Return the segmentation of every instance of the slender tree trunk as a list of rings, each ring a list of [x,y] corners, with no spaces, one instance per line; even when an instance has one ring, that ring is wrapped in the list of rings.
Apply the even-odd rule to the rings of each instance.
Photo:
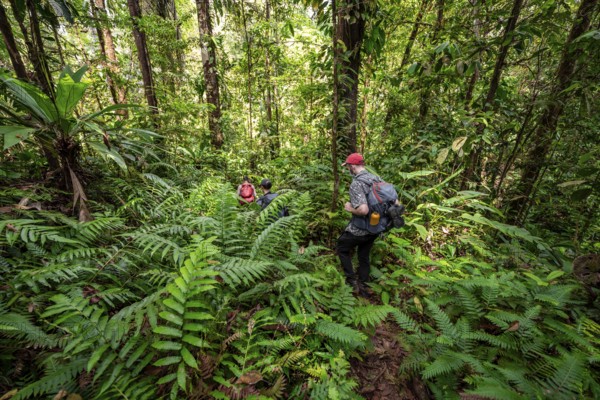
[[[202,59],[207,102],[212,105],[212,109],[209,115],[209,127],[211,134],[211,141],[213,146],[217,149],[221,148],[224,140],[220,125],[221,112],[216,53],[214,42],[212,39],[212,25],[209,4],[209,0],[196,0],[199,28],[202,50]]]
[[[360,152],[363,153],[366,145],[367,133],[367,121],[368,107],[369,105],[368,100],[368,96],[369,80],[367,76],[364,80],[363,104],[361,116],[361,135]]]
[[[176,40],[178,44],[181,43],[182,38],[181,31],[181,23],[178,16],[176,5],[174,0],[171,2],[172,6],[173,19],[176,21]],[[185,56],[184,52],[179,45],[176,48],[176,52],[178,63],[178,67],[180,73],[184,72],[185,68]]]
[[[590,25],[592,15],[599,0],[582,0],[579,7],[572,26],[566,41],[560,62],[557,68],[554,84],[550,92],[549,101],[539,118],[537,127],[532,136],[532,145],[524,160],[522,177],[518,189],[519,198],[512,202],[510,209],[510,221],[516,224],[522,224],[526,216],[526,211],[531,201],[531,196],[546,160],[548,154],[552,146],[559,118],[562,113],[567,94],[562,92],[572,83],[576,60],[582,51],[577,48],[572,48],[573,41],[587,31]]]
[[[409,38],[404,51],[398,71],[399,80],[401,80],[404,73],[405,69],[408,64],[414,43],[417,37],[423,17],[427,8],[428,0],[421,0],[421,2]],[[395,95],[391,94],[389,98],[387,110],[384,120],[384,125],[388,131],[390,129],[390,125],[394,117],[399,113],[398,106],[398,100]]]
[[[253,109],[252,104],[253,100],[252,85],[253,81],[252,76],[252,69],[253,67],[251,53],[251,46],[250,37],[248,32],[246,12],[245,9],[244,0],[240,0],[240,8],[242,19],[246,46],[247,76],[247,90],[248,112],[248,134],[250,139],[254,138],[253,137]]]
[[[366,12],[366,5],[364,1],[342,0],[341,7],[337,7],[336,25],[334,26],[335,36],[344,43],[347,55],[338,58],[339,66],[337,86],[338,94],[338,138],[340,142],[340,149],[343,154],[348,154],[356,151],[356,132],[359,73],[361,61],[361,47],[365,32],[366,21],[364,17]]]
[[[28,78],[25,66],[19,53],[12,29],[7,16],[4,6],[0,2],[0,28],[6,48],[9,54],[10,60],[16,75],[20,80],[28,81]]]
[[[444,0],[437,0],[436,3],[437,12],[437,16],[435,25],[431,41],[431,45],[436,45],[438,41],[438,38],[443,26],[444,20]],[[431,89],[430,87],[425,87],[422,91],[420,108],[419,109],[419,116],[421,123],[424,123],[428,113],[429,109],[429,105]],[[435,55],[433,51],[429,59],[430,64],[434,64],[433,63],[435,59]],[[434,88],[438,84],[438,79],[434,78],[433,83]]]
[[[15,18],[20,26],[23,37],[27,47],[30,60],[34,68],[34,79],[42,89],[49,97],[54,98],[54,90],[51,75],[47,65],[45,53],[41,36],[35,3],[33,0],[26,0],[27,13],[30,19],[31,35],[30,35],[24,23],[25,14],[20,12],[15,0],[11,0],[11,5]]]
[[[399,69],[401,75],[404,71],[404,69],[408,64],[414,43],[418,34],[422,20],[426,10],[428,4],[428,0],[421,0],[420,6],[416,17],[414,22],[413,27],[404,51],[401,63]]]
[[[158,105],[153,80],[151,64],[147,47],[145,33],[140,30],[139,27],[138,21],[141,17],[141,13],[139,4],[139,0],[127,0],[129,10],[132,21],[132,30],[137,50],[139,63],[142,75],[145,95],[147,102],[152,114],[154,115],[158,114]],[[156,123],[154,119],[152,123]]]
[[[339,122],[338,118],[339,110],[339,78],[340,58],[339,40],[340,42],[339,32],[336,28],[339,16],[338,15],[336,0],[331,0],[332,14],[332,23],[334,28],[332,34],[333,60],[333,98],[332,123],[331,146],[333,181],[333,188],[331,208],[332,213],[337,212],[339,193],[339,186],[340,182],[338,162],[338,130]],[[328,242],[332,245],[334,232],[332,224],[330,224],[328,235]]]
[[[271,7],[270,0],[265,0],[265,19],[267,23],[267,44],[265,50],[265,68],[266,90],[266,97],[265,102],[267,125],[269,144],[271,151],[271,156],[275,157],[279,148],[279,143],[278,132],[275,131],[275,124],[273,120],[273,99],[274,85],[272,81],[272,70],[270,54],[271,22]]]
[[[464,100],[464,106],[466,111],[470,110],[471,104],[473,97],[474,90],[477,82],[479,78],[480,73],[479,69],[476,64],[472,74],[468,81],[466,92]],[[472,8],[473,29],[473,33],[477,41],[481,41],[479,11],[480,13],[480,5],[478,4],[478,0],[472,0],[473,10]],[[478,53],[478,60],[481,61],[482,50],[480,49]]]
[[[103,58],[107,67],[107,75],[106,79],[114,104],[122,104],[126,103],[126,96],[125,87],[117,84],[117,79],[119,72],[118,62],[111,30],[107,27],[108,19],[106,13],[106,7],[105,0],[94,0],[91,5],[92,11],[92,15],[97,19],[96,26],[96,30]],[[122,115],[127,115],[126,110],[121,110]]]
[[[512,45],[512,39],[521,10],[523,2],[523,0],[514,0],[510,16],[505,27],[498,55],[488,90],[483,108],[484,113],[491,108],[496,109],[493,105],[495,97],[500,81],[508,52]],[[464,173],[461,187],[464,189],[468,181],[479,180],[479,167],[483,143],[481,140],[480,144],[472,150],[469,164]],[[480,123],[476,131],[476,137],[482,137],[485,126]]]

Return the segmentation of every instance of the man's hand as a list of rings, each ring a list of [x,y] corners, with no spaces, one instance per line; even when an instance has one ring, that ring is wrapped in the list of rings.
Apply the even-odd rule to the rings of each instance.
[[[346,202],[345,205],[344,209],[354,215],[361,216],[367,215],[369,211],[367,204],[362,204],[360,205],[356,208],[354,208],[350,202]]]

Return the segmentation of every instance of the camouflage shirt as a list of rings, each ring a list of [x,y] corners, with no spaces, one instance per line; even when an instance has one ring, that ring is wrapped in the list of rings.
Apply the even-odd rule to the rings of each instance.
[[[353,177],[353,180],[350,186],[349,192],[350,198],[350,202],[355,209],[362,204],[367,204],[367,195],[370,189],[370,185],[374,182],[379,182],[382,180],[377,176],[372,174],[365,170],[363,170]],[[368,231],[357,228],[351,221],[346,228],[345,231],[349,232],[356,236],[364,236],[370,234]]]

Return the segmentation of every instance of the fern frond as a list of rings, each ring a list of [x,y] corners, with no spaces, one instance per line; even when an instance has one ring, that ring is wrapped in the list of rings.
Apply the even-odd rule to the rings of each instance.
[[[370,326],[375,326],[379,325],[382,321],[386,319],[389,314],[395,311],[394,307],[387,305],[368,305],[355,308],[354,321],[357,325],[365,327]]]
[[[351,347],[364,347],[367,339],[366,335],[358,331],[346,326],[333,322],[321,320],[316,323],[315,331],[329,338],[343,343]]]
[[[219,272],[221,277],[227,285],[233,288],[243,285],[246,286],[257,281],[262,279],[269,271],[271,265],[266,262],[242,259],[231,257],[220,265],[213,268]]]
[[[65,387],[73,387],[72,383],[75,377],[85,369],[86,360],[82,358],[76,358],[64,365],[59,365],[51,370],[41,379],[20,389],[12,399],[15,400],[27,399],[33,396],[39,398],[39,396],[58,392],[61,389]]]

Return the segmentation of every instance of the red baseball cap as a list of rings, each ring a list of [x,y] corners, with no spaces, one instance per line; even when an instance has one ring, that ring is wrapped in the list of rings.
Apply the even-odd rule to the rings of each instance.
[[[345,162],[341,165],[344,166],[348,164],[353,165],[363,165],[365,164],[364,159],[362,155],[358,153],[352,153],[347,157]]]

